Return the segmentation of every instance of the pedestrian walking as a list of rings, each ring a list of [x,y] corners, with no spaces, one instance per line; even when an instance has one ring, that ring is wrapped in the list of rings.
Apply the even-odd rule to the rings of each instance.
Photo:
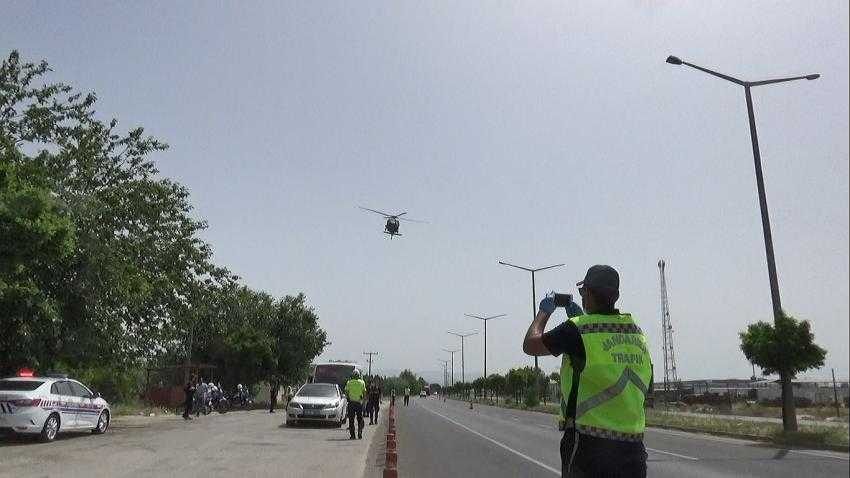
[[[349,424],[350,439],[355,439],[355,428],[354,421],[356,416],[357,424],[357,438],[362,440],[362,431],[364,427],[363,410],[363,403],[366,393],[366,384],[360,377],[359,371],[355,370],[350,378],[346,383],[344,391],[348,401],[347,417]]]
[[[272,381],[270,384],[270,404],[269,413],[275,413],[275,409],[277,401],[279,390],[279,383],[276,381]]]
[[[184,409],[183,416],[184,420],[190,420],[192,419],[190,415],[192,410],[194,396],[196,392],[196,388],[194,383],[194,379],[190,379],[186,384],[184,388],[185,397],[184,400]]]
[[[367,407],[371,426],[378,423],[378,415],[380,407],[381,393],[381,387],[373,381],[369,389]]]
[[[201,377],[199,382],[196,388],[195,399],[195,411],[196,417],[199,417],[202,412],[206,414],[207,395],[208,391],[208,386],[203,377]]]
[[[645,423],[644,397],[652,387],[652,363],[647,347],[647,339],[630,314],[621,312],[614,306],[619,297],[619,276],[616,270],[607,265],[595,265],[588,270],[583,280],[577,283],[584,311],[566,294],[549,294],[540,303],[539,311],[528,330],[523,343],[524,353],[531,355],[562,355],[560,382],[565,411],[565,431],[560,444],[563,477],[577,477],[645,478],[647,454],[643,442]],[[547,322],[557,306],[564,307],[570,318],[564,323],[544,333]]]
[[[391,389],[391,406],[394,406],[395,404],[396,395],[396,391],[393,387],[393,389]]]
[[[410,393],[410,388],[408,387],[407,386],[404,390],[404,406],[408,406],[409,405]]]

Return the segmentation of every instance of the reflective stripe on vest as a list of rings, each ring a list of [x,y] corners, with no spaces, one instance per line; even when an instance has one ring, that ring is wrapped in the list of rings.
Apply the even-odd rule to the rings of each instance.
[[[651,358],[647,349],[646,337],[628,314],[615,315],[586,315],[572,318],[582,336],[586,359],[577,384],[575,417],[570,417],[579,433],[611,439],[626,441],[640,441],[645,427],[644,402],[652,372]],[[572,382],[573,370],[569,356],[563,355],[561,371],[561,387],[564,400],[568,400],[574,386]]]

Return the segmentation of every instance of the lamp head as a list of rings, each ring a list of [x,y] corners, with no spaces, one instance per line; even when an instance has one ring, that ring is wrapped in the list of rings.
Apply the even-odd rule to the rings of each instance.
[[[675,56],[671,55],[666,59],[667,64],[668,63],[674,65],[682,65],[683,61],[679,58]]]
[[[810,80],[815,80],[819,78],[820,78],[820,74],[813,74],[805,76],[805,79]]]

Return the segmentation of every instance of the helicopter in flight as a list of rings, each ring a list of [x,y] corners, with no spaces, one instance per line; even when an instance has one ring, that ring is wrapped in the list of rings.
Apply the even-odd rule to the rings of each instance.
[[[400,225],[400,221],[404,221],[418,223],[425,223],[422,221],[401,217],[408,213],[406,212],[402,212],[398,214],[391,214],[380,211],[359,206],[360,209],[382,215],[386,220],[385,228],[383,232],[391,237],[396,236],[402,236],[402,234],[398,232]]]

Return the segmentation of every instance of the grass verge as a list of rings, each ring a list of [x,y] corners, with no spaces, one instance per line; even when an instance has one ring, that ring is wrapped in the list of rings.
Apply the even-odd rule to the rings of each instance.
[[[710,416],[700,417],[677,415],[651,409],[647,409],[646,420],[648,426],[703,432],[766,441],[785,446],[799,446],[836,449],[844,451],[848,451],[848,429],[841,427],[828,427],[816,425],[800,424],[798,432],[790,433],[783,432],[781,424],[757,422],[733,419],[728,417],[720,418]]]
[[[152,411],[149,406],[140,400],[135,401],[111,403],[111,407],[112,415],[115,416],[138,415],[146,415]],[[159,414],[164,412],[155,407],[152,412]]]

